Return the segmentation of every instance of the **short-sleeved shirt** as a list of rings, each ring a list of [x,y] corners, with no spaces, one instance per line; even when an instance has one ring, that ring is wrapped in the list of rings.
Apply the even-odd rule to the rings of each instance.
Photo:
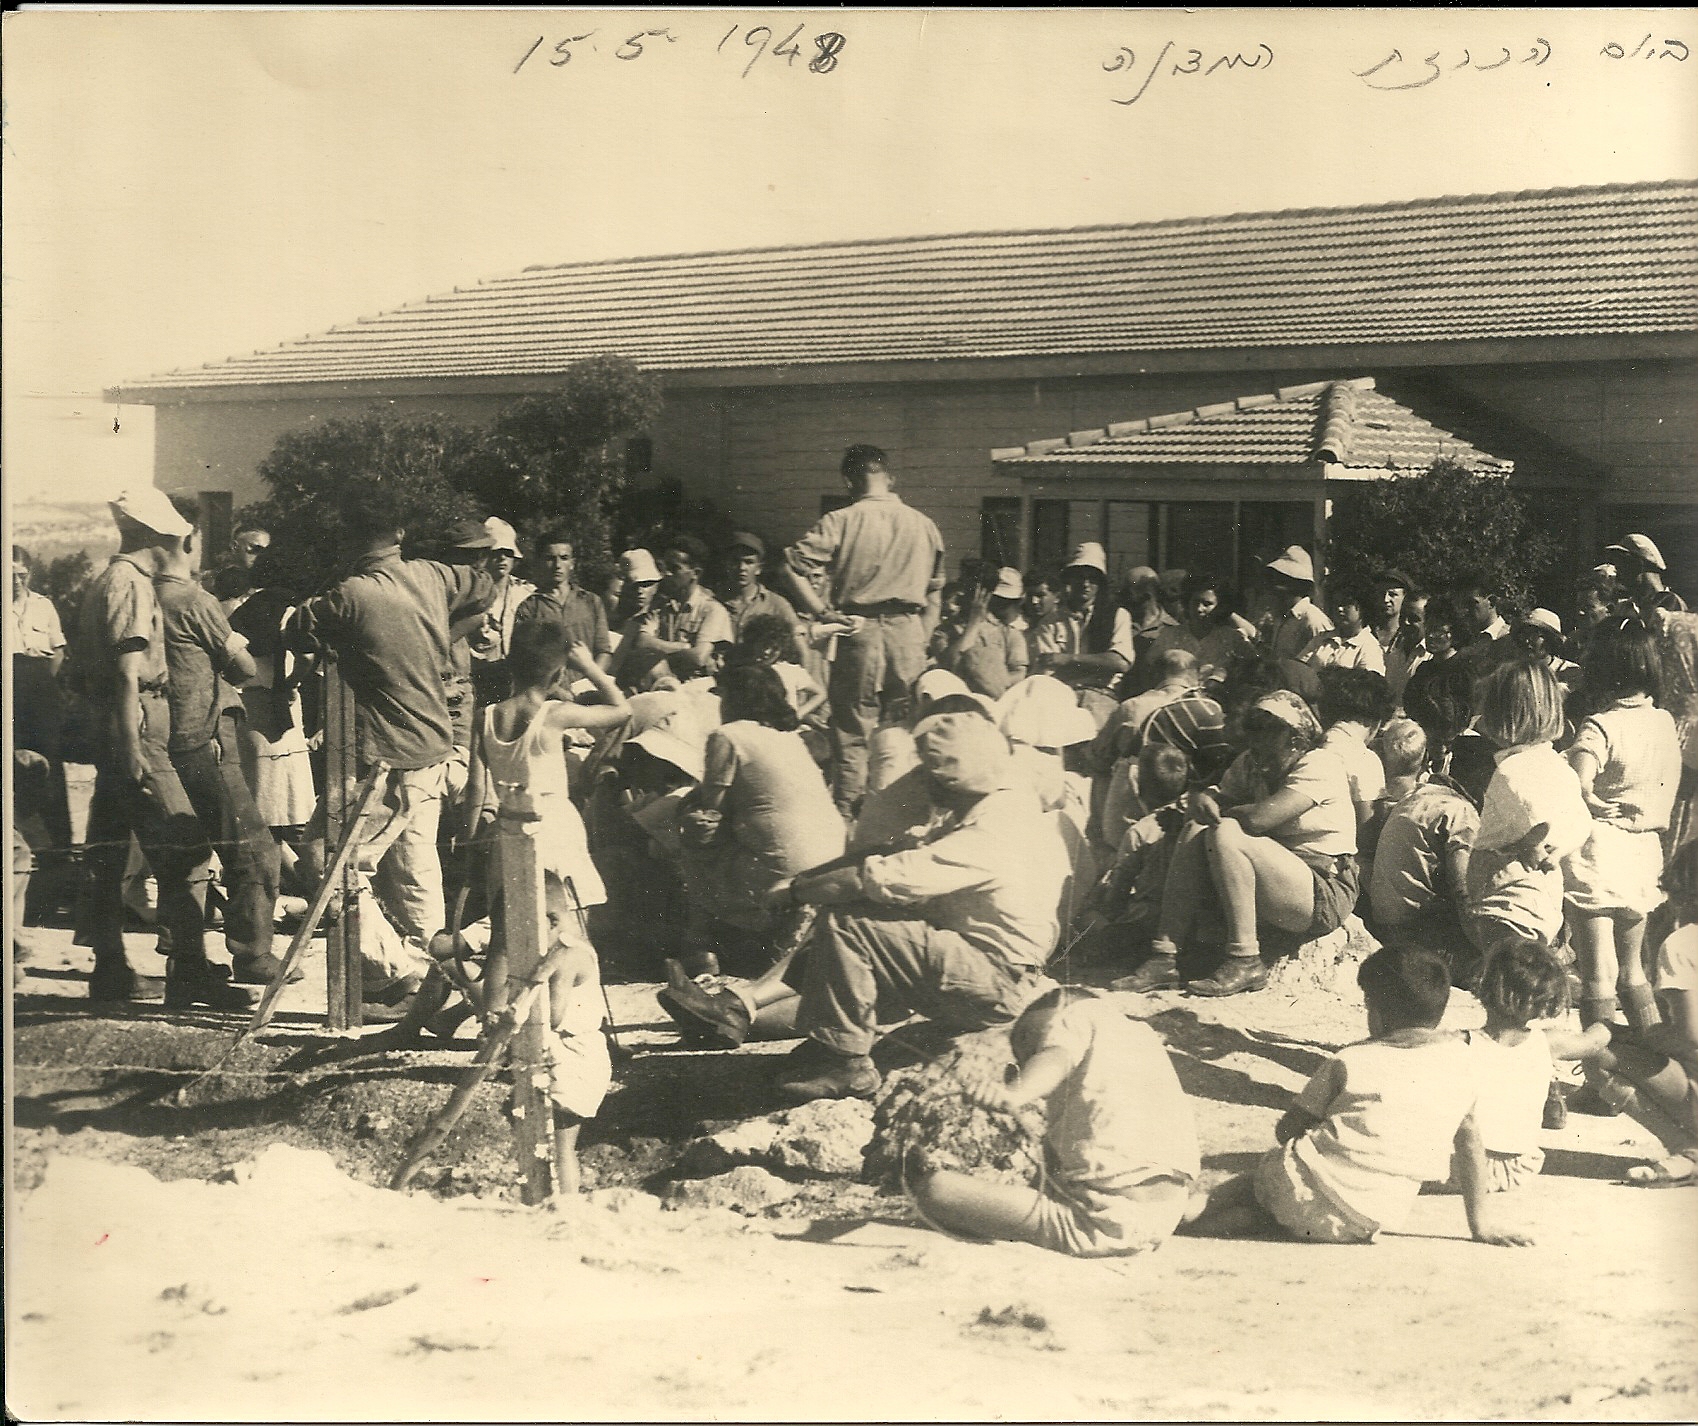
[[[783,596],[757,583],[748,595],[734,594],[721,597],[721,603],[731,619],[736,636],[740,638],[749,621],[760,616],[777,617],[793,632],[798,626],[798,617],[792,604]]]
[[[9,605],[10,615],[11,652],[41,658],[50,657],[66,647],[66,641],[56,607],[50,599],[33,590],[26,590],[22,601],[13,600]]]
[[[666,672],[661,666],[666,655],[638,651],[636,647],[637,627],[647,613],[657,616],[655,633],[660,639],[694,646],[704,641],[709,643],[734,642],[735,634],[730,615],[722,604],[704,587],[697,584],[683,602],[658,597],[646,614],[638,614],[626,624],[621,636],[621,660],[616,670],[622,684],[635,686],[653,672]]]
[[[1204,682],[1223,673],[1235,655],[1255,646],[1255,628],[1237,615],[1231,615],[1199,639],[1184,622],[1162,627],[1154,639],[1150,652],[1152,658],[1169,650],[1178,650],[1192,654],[1196,660],[1198,676]]]
[[[1307,645],[1299,657],[1300,661],[1316,667],[1362,668],[1385,676],[1387,670],[1384,652],[1372,631],[1365,628],[1349,638],[1334,630],[1318,636]]]
[[[1271,640],[1271,651],[1276,658],[1298,660],[1309,646],[1319,637],[1333,630],[1332,621],[1305,596],[1297,601],[1290,611],[1280,616],[1276,623]]]
[[[1598,766],[1592,789],[1593,798],[1616,809],[1609,814],[1593,814],[1631,832],[1664,831],[1669,827],[1682,768],[1678,732],[1672,715],[1641,693],[1618,701],[1584,721],[1566,755],[1572,763],[1579,753],[1588,753]]]
[[[1041,1050],[1060,1049],[1073,1068],[1049,1098],[1045,1138],[1057,1176],[1066,1183],[1112,1195],[1166,1174],[1198,1178],[1201,1166],[1194,1116],[1161,1039],[1147,1023],[1129,1018],[1116,1002],[1104,996],[1071,1003],[1052,1015],[1044,1029]]]
[[[1455,848],[1472,849],[1480,814],[1464,794],[1446,779],[1432,776],[1389,812],[1377,843],[1369,892],[1375,918],[1388,928],[1403,925],[1441,902],[1459,907],[1466,887],[1452,884],[1450,869]]]
[[[1295,1099],[1295,1107],[1320,1122],[1294,1140],[1292,1151],[1323,1189],[1371,1231],[1400,1228],[1413,1206],[1423,1183],[1446,1181],[1456,1134],[1475,1106],[1478,1095],[1475,1059],[1461,1036],[1427,1031],[1403,1031],[1394,1036],[1346,1046],[1322,1066]]]
[[[1536,825],[1543,823],[1549,828],[1545,845],[1553,861],[1581,848],[1592,833],[1592,818],[1581,796],[1580,784],[1570,765],[1548,742],[1501,750],[1495,756],[1495,769],[1483,797],[1476,847],[1485,850],[1501,850],[1522,841]]]
[[[571,643],[583,643],[599,659],[611,653],[613,648],[606,612],[601,600],[575,586],[549,591],[538,590],[522,597],[512,615],[513,627],[534,620],[547,620],[562,625]]]
[[[906,504],[893,492],[865,495],[845,507],[826,513],[814,527],[784,553],[790,569],[806,581],[823,572],[827,576],[831,603],[842,610],[895,603],[923,609],[930,594],[942,587],[943,540],[934,521]]]
[[[1478,1094],[1475,1114],[1484,1149],[1492,1154],[1523,1155],[1539,1149],[1542,1114],[1552,1081],[1553,1064],[1549,1043],[1543,1031],[1533,1027],[1518,1045],[1505,1045],[1482,1030],[1464,1032],[1474,1062]]]
[[[726,787],[723,809],[732,837],[775,875],[789,876],[841,856],[845,841],[845,825],[820,772],[799,733],[778,730],[750,720],[739,720],[715,728],[707,738],[703,787]]]
[[[453,620],[486,608],[494,592],[490,575],[473,567],[426,560],[403,560],[396,546],[373,553],[328,593],[309,600],[300,608],[301,632],[323,640],[338,652],[342,674],[356,695],[360,755],[406,771],[432,766],[447,757],[454,741],[443,678],[451,666],[450,629]]]
[[[1326,860],[1357,851],[1357,824],[1346,767],[1336,753],[1322,746],[1303,754],[1282,782],[1273,787],[1248,754],[1241,754],[1228,770],[1220,785],[1222,797],[1231,805],[1260,801],[1282,790],[1298,791],[1310,799],[1312,805],[1268,834],[1305,860]]]
[[[992,698],[999,698],[1024,675],[1028,666],[1028,654],[1025,636],[1019,631],[994,618],[984,618],[955,654],[939,660],[942,666],[957,674],[974,691]]]
[[[191,579],[165,574],[155,580],[155,593],[164,616],[166,651],[169,674],[168,700],[172,719],[168,750],[173,753],[194,751],[207,745],[216,735],[218,717],[227,700],[219,681],[229,668],[229,646],[234,634],[218,599]]]
[[[1348,775],[1352,800],[1359,812],[1384,799],[1386,788],[1384,766],[1379,757],[1356,732],[1337,724],[1327,728],[1322,745],[1336,753],[1344,764]]]
[[[144,691],[164,692],[168,679],[162,612],[156,597],[151,571],[144,568],[133,554],[118,554],[92,582],[85,596],[79,620],[77,658],[83,667],[87,694],[101,704],[111,703],[115,695],[112,673],[119,655],[132,651],[143,654],[139,682]]]

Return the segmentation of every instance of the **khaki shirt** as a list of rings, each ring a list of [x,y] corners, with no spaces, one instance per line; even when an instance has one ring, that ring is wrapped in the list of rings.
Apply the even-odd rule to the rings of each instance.
[[[164,691],[168,681],[163,615],[155,594],[152,573],[141,565],[136,554],[118,554],[96,578],[85,595],[79,622],[79,660],[83,660],[87,694],[99,701],[110,702],[114,697],[113,675],[119,655],[131,652],[143,653],[139,683],[144,691]]]
[[[848,506],[827,513],[813,528],[785,552],[790,569],[806,581],[823,571],[828,577],[831,603],[840,610],[898,602],[923,609],[930,594],[942,588],[943,540],[933,520],[908,506],[893,492],[865,495]]]

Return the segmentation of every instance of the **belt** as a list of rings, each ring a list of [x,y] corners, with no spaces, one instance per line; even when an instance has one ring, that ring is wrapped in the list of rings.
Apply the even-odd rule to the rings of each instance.
[[[873,617],[908,614],[920,614],[926,606],[903,601],[892,600],[869,604],[845,603],[840,606],[843,612],[858,616]]]

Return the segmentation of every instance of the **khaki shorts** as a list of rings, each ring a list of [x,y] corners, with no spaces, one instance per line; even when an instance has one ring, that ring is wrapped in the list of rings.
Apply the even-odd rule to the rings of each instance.
[[[1084,1257],[1138,1254],[1158,1247],[1178,1226],[1190,1196],[1190,1182],[1157,1183],[1140,1186],[1138,1197],[1099,1193],[1083,1187],[1062,1188],[1054,1184],[1040,1198],[1037,1244],[1053,1251]]]
[[[1314,1179],[1293,1151],[1295,1140],[1262,1156],[1253,1173],[1254,1198],[1291,1236],[1308,1241],[1330,1243],[1360,1243],[1372,1241],[1375,1231],[1340,1206]]]

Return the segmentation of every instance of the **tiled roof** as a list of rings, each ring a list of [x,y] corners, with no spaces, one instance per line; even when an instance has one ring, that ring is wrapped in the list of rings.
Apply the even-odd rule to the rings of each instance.
[[[1514,462],[1484,453],[1464,439],[1438,427],[1377,390],[1372,377],[1343,381],[1317,382],[1166,415],[1137,420],[992,452],[998,462],[1034,469],[1055,465],[1188,464],[1325,464],[1361,472],[1422,471],[1444,456],[1480,473],[1509,474]]]
[[[254,354],[140,380],[120,388],[133,399],[157,388],[550,374],[589,354],[622,354],[655,371],[874,361],[1085,355],[1144,351],[1698,332],[1698,182],[1676,181],[1430,199],[1365,207],[1285,211],[1070,229],[889,239],[535,267],[433,297]]]

